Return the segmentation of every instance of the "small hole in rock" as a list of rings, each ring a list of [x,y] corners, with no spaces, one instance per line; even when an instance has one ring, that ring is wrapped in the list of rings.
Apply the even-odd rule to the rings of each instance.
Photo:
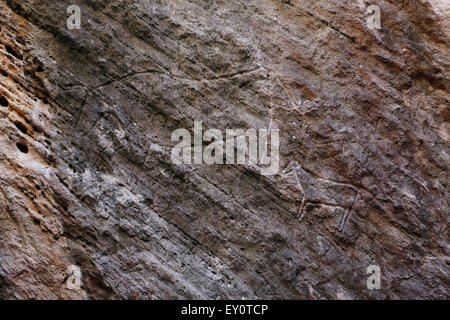
[[[8,53],[15,57],[19,59],[20,59],[24,58],[19,54],[11,47],[9,45],[5,45],[5,47]]]
[[[28,153],[28,147],[26,145],[19,143],[16,144],[16,145],[19,150],[23,153]]]
[[[4,107],[8,107],[9,103],[7,99],[6,98],[2,96],[1,98],[0,96],[0,105]]]
[[[27,129],[22,123],[18,122],[16,122],[15,125],[23,134],[27,134]]]
[[[23,36],[20,36],[16,38],[16,41],[20,44],[24,45],[25,44],[25,40]]]
[[[8,75],[6,71],[2,70],[0,70],[0,73],[5,77],[9,76]]]
[[[40,64],[36,69],[37,72],[43,72],[43,68]]]

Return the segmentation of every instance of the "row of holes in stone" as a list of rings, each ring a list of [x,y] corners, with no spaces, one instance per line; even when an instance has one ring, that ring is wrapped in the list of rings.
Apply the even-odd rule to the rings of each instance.
[[[23,153],[28,153],[28,148],[25,144],[21,143],[17,143],[16,145],[20,152],[21,151]],[[26,134],[27,132],[27,130],[25,126],[19,122],[16,122],[15,125],[22,133]],[[8,107],[9,103],[7,99],[3,96],[1,96],[0,99],[0,106],[4,107]]]

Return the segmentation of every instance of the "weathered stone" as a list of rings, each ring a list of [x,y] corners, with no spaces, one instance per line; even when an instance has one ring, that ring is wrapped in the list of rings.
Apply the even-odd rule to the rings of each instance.
[[[66,11],[73,1],[25,0],[0,0],[0,235],[0,299],[134,299],[188,298],[359,299],[449,299],[449,188],[450,10],[447,0],[387,1],[306,1],[264,0],[206,1],[198,0],[76,1],[81,9],[81,29],[68,30]],[[192,128],[194,121],[202,121],[204,129],[280,129],[280,174],[265,177],[248,165],[175,165],[171,160],[171,133],[177,128]],[[371,265],[381,266],[381,289],[368,290],[366,269]],[[370,29],[367,24],[367,6],[377,4],[381,10],[381,29]],[[81,289],[67,284],[77,267],[82,273]]]

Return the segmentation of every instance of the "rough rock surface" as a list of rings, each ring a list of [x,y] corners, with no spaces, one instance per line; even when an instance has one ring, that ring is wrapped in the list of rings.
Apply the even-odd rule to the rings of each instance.
[[[448,0],[231,0],[140,0],[136,1],[98,0],[0,0],[0,298],[7,299],[151,299],[170,298],[377,299],[450,299],[449,216],[450,14]],[[171,133],[178,128],[192,128],[194,120],[202,120],[204,128],[276,128],[280,130],[280,174],[265,177],[246,165],[174,165],[171,160]],[[66,8],[73,3],[81,6],[82,29],[68,31]],[[366,268],[370,265],[381,266],[381,290],[368,290]],[[382,29],[367,28],[367,9],[373,3],[381,7]],[[66,284],[70,264],[81,268],[82,289],[70,291]]]

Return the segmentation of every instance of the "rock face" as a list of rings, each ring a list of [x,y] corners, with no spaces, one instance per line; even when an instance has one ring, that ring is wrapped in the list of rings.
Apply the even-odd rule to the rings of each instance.
[[[345,299],[450,299],[449,216],[450,12],[447,0],[300,1],[288,0],[182,0],[92,1],[0,0],[0,299],[184,299],[188,298]],[[204,128],[280,129],[280,169],[277,175],[265,176],[249,165],[175,165],[171,159],[171,133],[178,128],[192,129],[194,121],[202,121]],[[81,8],[81,29],[67,29],[67,7],[75,4]],[[368,290],[366,270],[369,265],[380,266],[381,289]],[[381,29],[369,28],[367,8],[375,3],[381,10]],[[81,288],[70,288],[70,265],[81,270]]]

